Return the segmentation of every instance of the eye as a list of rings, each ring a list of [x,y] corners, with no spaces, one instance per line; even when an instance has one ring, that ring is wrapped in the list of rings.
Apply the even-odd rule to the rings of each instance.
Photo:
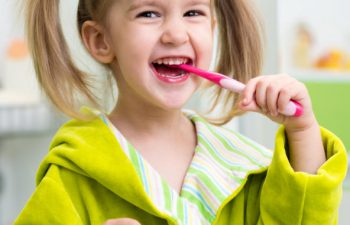
[[[197,10],[191,10],[187,12],[183,15],[185,16],[190,17],[200,16],[202,16],[205,14],[201,11]]]
[[[137,15],[137,18],[143,17],[146,18],[155,18],[160,17],[160,13],[159,13],[152,11],[144,11],[146,12],[142,12]]]

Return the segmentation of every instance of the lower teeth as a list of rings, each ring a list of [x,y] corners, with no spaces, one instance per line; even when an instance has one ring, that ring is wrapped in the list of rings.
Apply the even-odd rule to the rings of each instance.
[[[174,77],[178,78],[182,77],[186,74],[184,73],[180,73],[182,74],[175,75],[175,76],[163,74],[159,74],[162,76],[168,78],[176,78]]]

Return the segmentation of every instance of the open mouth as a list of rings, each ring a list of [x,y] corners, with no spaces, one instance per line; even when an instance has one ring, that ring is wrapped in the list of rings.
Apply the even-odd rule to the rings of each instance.
[[[174,83],[175,82],[180,82],[188,78],[189,76],[190,75],[186,72],[180,69],[172,67],[170,66],[175,65],[187,64],[191,65],[193,64],[193,60],[189,58],[185,57],[177,57],[175,58],[166,58],[158,59],[151,63],[151,66],[153,71],[156,75],[157,77],[163,81]]]

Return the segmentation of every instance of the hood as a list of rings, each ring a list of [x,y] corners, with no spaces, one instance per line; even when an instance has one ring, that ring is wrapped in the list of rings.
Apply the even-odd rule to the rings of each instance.
[[[151,202],[143,188],[142,183],[131,163],[121,148],[114,135],[98,116],[96,119],[89,121],[78,121],[74,120],[67,123],[60,128],[54,137],[50,146],[50,150],[39,168],[36,179],[36,183],[39,184],[52,164],[59,166],[57,167],[65,168],[73,172],[97,181],[99,183],[117,195],[138,207],[152,214],[162,215]]]

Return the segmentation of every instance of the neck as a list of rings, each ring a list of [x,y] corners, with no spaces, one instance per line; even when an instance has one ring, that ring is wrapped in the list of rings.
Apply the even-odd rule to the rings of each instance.
[[[128,136],[128,134],[132,136],[145,134],[152,135],[159,133],[164,133],[165,130],[168,134],[181,132],[184,130],[188,130],[188,128],[192,126],[191,122],[184,116],[180,109],[170,110],[166,110],[159,108],[153,107],[149,107],[142,106],[138,104],[123,103],[123,101],[118,101],[118,104],[109,116],[109,118],[114,125],[124,134]]]

